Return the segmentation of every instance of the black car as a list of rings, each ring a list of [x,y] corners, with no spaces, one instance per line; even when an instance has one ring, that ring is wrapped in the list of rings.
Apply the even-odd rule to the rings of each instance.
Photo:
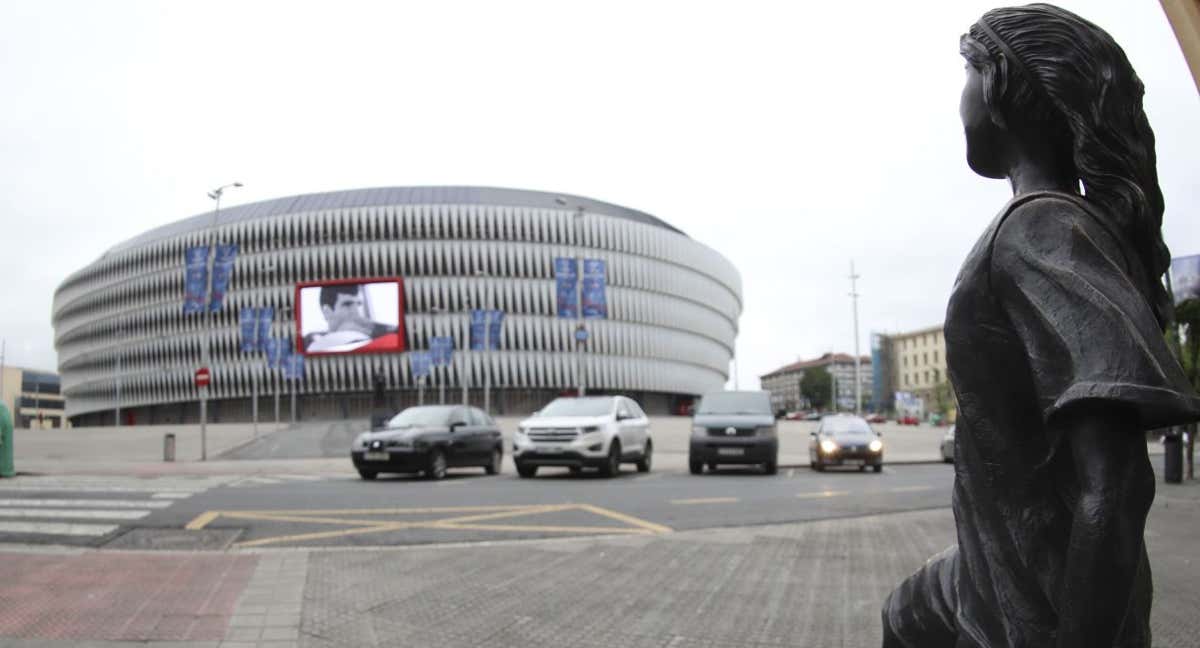
[[[775,474],[777,470],[778,444],[776,421],[770,405],[769,393],[764,391],[722,391],[705,394],[693,418],[693,428],[689,449],[689,469],[692,474],[701,474],[706,465],[712,471],[720,464],[761,465],[766,474]]]
[[[881,472],[883,465],[883,444],[879,434],[875,433],[863,417],[841,414],[823,417],[816,431],[810,433],[812,437],[809,446],[811,467],[815,470],[822,471],[829,466],[850,466],[865,470],[870,466],[876,472]]]
[[[351,448],[351,458],[362,479],[372,480],[380,473],[422,473],[429,479],[442,479],[448,468],[474,466],[483,467],[488,474],[497,474],[501,469],[503,454],[501,433],[495,422],[480,409],[467,406],[440,405],[411,407],[388,420],[383,428],[363,433],[356,438]]]

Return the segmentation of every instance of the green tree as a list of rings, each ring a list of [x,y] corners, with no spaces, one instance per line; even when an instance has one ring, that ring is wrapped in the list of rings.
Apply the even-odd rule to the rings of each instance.
[[[821,409],[827,407],[831,401],[832,391],[831,376],[827,369],[819,366],[805,370],[800,382],[801,393],[810,403],[814,408]]]
[[[944,417],[949,415],[949,411],[954,407],[954,399],[951,386],[948,381],[943,381],[932,388],[932,411]]]

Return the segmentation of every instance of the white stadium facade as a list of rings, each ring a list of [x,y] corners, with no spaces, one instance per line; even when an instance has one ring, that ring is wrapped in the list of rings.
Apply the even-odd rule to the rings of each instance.
[[[563,194],[481,187],[392,187],[301,195],[224,208],[159,227],[118,245],[67,278],[55,292],[52,317],[67,418],[80,425],[191,423],[199,419],[199,392],[193,376],[210,344],[209,422],[242,422],[252,419],[252,394],[258,393],[260,420],[270,420],[280,391],[286,419],[293,388],[299,419],[366,418],[371,410],[376,375],[380,376],[390,408],[437,401],[443,383],[447,402],[484,403],[483,385],[487,379],[492,412],[523,414],[576,387],[578,365],[588,392],[630,395],[652,414],[676,411],[706,391],[722,388],[728,377],[742,305],[741,275],[725,257],[652,215],[600,201]],[[293,312],[299,283],[396,277],[402,283],[402,352],[307,356],[302,379],[285,383],[260,354],[241,351],[239,313],[245,307],[273,307],[270,336],[284,338],[298,334]],[[554,258],[576,257],[605,260],[607,317],[584,320],[589,337],[576,356],[576,320],[558,317]],[[185,250],[214,242],[239,246],[223,307],[210,315],[184,313]],[[433,335],[453,336],[456,356],[419,391],[408,355],[426,349]],[[505,312],[497,351],[467,350],[471,309],[492,308]]]

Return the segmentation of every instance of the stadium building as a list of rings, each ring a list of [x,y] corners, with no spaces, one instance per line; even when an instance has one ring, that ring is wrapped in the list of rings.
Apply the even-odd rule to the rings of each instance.
[[[111,425],[118,413],[125,425],[195,422],[200,416],[194,375],[209,344],[209,422],[249,421],[256,392],[261,420],[271,420],[281,392],[285,419],[293,391],[300,419],[366,418],[378,375],[392,408],[437,400],[443,384],[448,402],[484,403],[483,385],[489,381],[493,412],[525,414],[583,381],[589,393],[618,393],[635,397],[651,413],[677,412],[699,394],[725,385],[742,307],[741,275],[725,257],[657,218],[635,210],[576,196],[519,190],[469,187],[396,187],[300,195],[221,209],[159,227],[118,245],[67,278],[54,293],[53,322],[66,414],[74,425]],[[324,346],[334,352],[314,353],[307,321],[334,322],[333,303],[300,304],[303,286],[356,283],[387,281],[398,288],[399,309],[381,309],[394,320],[392,346],[338,353],[355,345]],[[185,258],[189,249],[216,244],[237,246],[220,310],[185,314]],[[600,259],[602,318],[585,319],[587,338],[576,355],[577,320],[561,314],[555,258]],[[272,319],[263,322],[262,338],[282,340],[303,359],[303,377],[293,382],[271,367],[260,349],[246,352],[242,312],[247,308],[271,308]],[[454,337],[454,357],[419,385],[412,362],[435,335]],[[471,349],[473,309],[500,310],[504,315],[495,350]]]

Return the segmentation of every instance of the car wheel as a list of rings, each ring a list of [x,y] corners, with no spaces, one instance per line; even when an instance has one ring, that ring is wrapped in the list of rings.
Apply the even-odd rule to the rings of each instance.
[[[773,459],[763,464],[763,468],[764,474],[769,475],[773,475],[777,474],[777,459]]]
[[[437,480],[443,479],[446,475],[447,466],[445,456],[442,450],[434,448],[430,453],[427,462],[427,466],[425,471],[425,475],[428,479]]]
[[[610,449],[605,462],[601,468],[602,475],[606,477],[615,477],[619,472],[620,467],[621,449],[620,442],[615,439],[610,444]]]
[[[818,472],[824,472],[824,465],[819,461],[815,461],[810,464],[811,468]]]
[[[377,477],[378,473],[374,471],[366,470],[362,469],[358,469],[358,473],[363,480],[373,480]]]
[[[652,466],[652,459],[653,447],[651,442],[647,439],[645,446],[643,457],[635,464],[638,472],[646,473],[650,471]]]
[[[707,465],[708,470],[711,471],[715,471],[717,468],[718,464],[715,462],[709,462]]]
[[[864,464],[865,465],[860,466],[859,469],[860,472],[864,472],[867,470],[868,466]]]
[[[484,466],[486,474],[491,475],[496,475],[502,470],[502,451],[498,448],[493,450],[490,464]]]
[[[878,464],[873,467],[875,473],[881,473],[883,468],[883,464]]]
[[[521,478],[531,478],[536,476],[539,467],[535,465],[528,465],[521,463],[516,463],[516,467],[518,474]]]
[[[689,460],[689,469],[691,474],[696,475],[702,474],[704,467],[703,462],[697,461]]]

